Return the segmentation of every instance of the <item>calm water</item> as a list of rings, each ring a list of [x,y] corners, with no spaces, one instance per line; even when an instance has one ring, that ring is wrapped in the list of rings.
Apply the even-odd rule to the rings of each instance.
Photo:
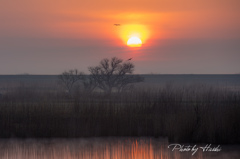
[[[202,152],[202,150],[198,150],[192,157],[192,152],[186,152],[172,151],[172,149],[168,149],[169,144],[166,139],[144,138],[107,138],[92,138],[70,139],[42,139],[38,140],[34,139],[21,140],[15,139],[0,139],[0,158],[3,159],[186,159],[190,158],[199,159],[240,159],[240,146],[238,145],[232,146],[220,145],[222,149],[220,152]],[[197,145],[198,148],[203,145]]]

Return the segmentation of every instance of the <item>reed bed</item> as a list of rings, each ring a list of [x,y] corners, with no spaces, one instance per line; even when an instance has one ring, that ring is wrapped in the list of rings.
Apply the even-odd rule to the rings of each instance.
[[[153,136],[158,137],[163,136],[168,137],[170,142],[203,142],[231,144],[236,143],[240,143],[240,92],[217,87],[213,87],[201,84],[186,85],[177,87],[168,84],[158,88],[136,88],[130,91],[119,93],[113,93],[110,95],[106,95],[100,92],[91,93],[85,92],[80,89],[77,90],[70,95],[60,89],[52,90],[42,90],[35,86],[29,87],[21,86],[4,94],[0,99],[0,137],[5,138],[13,137],[26,138],[44,138],[59,137],[70,138],[81,137],[104,136]]]

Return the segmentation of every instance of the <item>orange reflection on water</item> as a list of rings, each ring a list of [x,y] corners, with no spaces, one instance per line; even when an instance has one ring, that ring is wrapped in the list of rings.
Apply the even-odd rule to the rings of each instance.
[[[166,139],[142,138],[84,138],[80,139],[69,139],[33,140],[14,140],[12,139],[0,140],[0,158],[3,159],[184,159],[188,158],[201,159],[206,158],[213,159],[218,158],[222,159],[229,158],[240,158],[240,153],[237,151],[219,153],[215,154],[211,153],[204,153],[200,151],[192,156],[190,152],[184,152],[172,151],[167,148],[169,144]],[[238,147],[234,149],[238,149]]]

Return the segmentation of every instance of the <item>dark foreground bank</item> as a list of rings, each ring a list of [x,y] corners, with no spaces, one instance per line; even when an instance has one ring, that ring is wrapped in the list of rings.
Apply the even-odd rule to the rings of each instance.
[[[22,88],[2,96],[0,100],[0,138],[16,137],[25,138],[30,137],[39,138],[62,137],[81,137],[104,136],[156,136],[154,137],[164,136],[168,137],[170,142],[189,142],[228,143],[240,143],[240,96],[239,91],[233,91],[201,85],[193,85],[175,88],[168,85],[158,89],[134,89],[130,91],[106,96],[106,95],[99,93],[88,94],[85,92],[78,91],[70,96],[60,92],[42,92],[35,89],[26,89]]]

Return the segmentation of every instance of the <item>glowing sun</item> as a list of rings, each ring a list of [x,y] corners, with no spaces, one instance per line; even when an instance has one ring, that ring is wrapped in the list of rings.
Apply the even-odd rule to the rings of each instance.
[[[124,24],[119,27],[118,33],[120,38],[122,39],[123,43],[124,44],[130,47],[141,47],[145,44],[147,39],[149,38],[150,34],[150,32],[147,26],[139,24]]]
[[[137,37],[134,36],[134,37],[129,38],[127,42],[127,45],[131,47],[141,47],[142,43],[141,39]]]

